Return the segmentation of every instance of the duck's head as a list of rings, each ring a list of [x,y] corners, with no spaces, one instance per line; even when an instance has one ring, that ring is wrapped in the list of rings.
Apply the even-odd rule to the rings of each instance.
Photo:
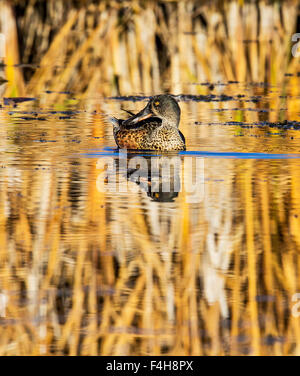
[[[126,121],[128,123],[135,124],[143,120],[147,119],[151,117],[155,117],[161,119],[163,123],[177,127],[179,126],[180,116],[180,108],[176,100],[170,95],[164,94],[165,95],[160,95],[152,97],[145,108],[140,112],[131,118]]]

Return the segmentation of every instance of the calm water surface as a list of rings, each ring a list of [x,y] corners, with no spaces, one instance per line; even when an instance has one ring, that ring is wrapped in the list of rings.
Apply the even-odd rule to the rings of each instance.
[[[162,354],[179,355],[300,354],[300,331],[297,302],[300,291],[299,273],[300,259],[300,129],[299,98],[293,96],[287,85],[285,96],[279,88],[267,86],[224,83],[221,93],[217,85],[210,95],[202,97],[178,96],[182,112],[181,129],[187,139],[187,151],[176,154],[132,153],[117,150],[107,115],[128,116],[122,109],[137,111],[146,104],[144,98],[90,98],[80,101],[65,93],[60,96],[69,101],[62,105],[51,103],[51,94],[43,93],[36,100],[17,104],[3,102],[0,111],[0,327],[1,337],[0,350],[2,354],[158,355]]]

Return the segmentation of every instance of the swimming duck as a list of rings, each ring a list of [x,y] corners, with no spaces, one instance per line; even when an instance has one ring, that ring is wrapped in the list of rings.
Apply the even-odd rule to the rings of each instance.
[[[168,151],[185,150],[185,138],[178,128],[180,119],[180,108],[176,100],[170,95],[159,95],[151,98],[144,109],[126,120],[112,118],[114,138],[119,148],[138,150],[149,150]]]

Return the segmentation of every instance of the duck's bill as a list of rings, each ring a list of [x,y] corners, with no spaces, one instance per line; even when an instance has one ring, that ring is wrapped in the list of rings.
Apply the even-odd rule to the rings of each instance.
[[[149,118],[152,116],[154,116],[150,113],[146,114],[143,114],[145,115],[137,117],[132,121],[133,124],[134,122],[134,124]]]
[[[147,119],[154,115],[149,111],[148,107],[147,107],[141,111],[137,114],[133,116],[126,120],[123,124],[126,125],[135,124],[146,119]]]

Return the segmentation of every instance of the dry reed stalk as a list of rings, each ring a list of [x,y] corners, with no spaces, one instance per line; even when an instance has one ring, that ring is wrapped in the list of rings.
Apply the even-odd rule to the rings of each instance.
[[[62,91],[69,90],[78,94],[90,95],[96,90],[103,95],[119,94],[123,95],[142,93],[149,94],[167,90],[177,93],[184,91],[204,93],[208,93],[203,86],[190,86],[191,82],[211,81],[213,77],[223,81],[237,80],[241,82],[252,80],[281,85],[285,79],[281,73],[291,69],[291,73],[296,72],[298,68],[298,59],[290,59],[290,37],[295,27],[297,11],[296,2],[287,2],[279,5],[260,2],[259,4],[249,3],[242,5],[235,1],[226,2],[223,10],[224,16],[216,5],[196,4],[192,1],[164,3],[164,11],[160,2],[151,2],[144,5],[133,0],[127,9],[124,4],[103,2],[72,12],[67,16],[62,16],[58,23],[66,22],[57,33],[48,50],[40,62],[41,67],[37,69],[28,85],[27,92],[36,95],[47,89],[53,89],[57,86]],[[37,22],[34,8],[32,4],[24,16],[23,27],[28,26],[32,17]],[[33,36],[28,35],[28,50],[32,50]],[[198,17],[191,18],[192,14],[204,16],[205,26]],[[51,100],[56,101],[60,98],[58,94],[54,94]],[[55,14],[48,9],[48,18]],[[82,27],[85,20],[89,20],[86,28]],[[56,67],[60,60],[63,67]],[[50,32],[41,27],[45,34]]]
[[[16,22],[13,12],[13,8],[9,1],[4,0],[0,5],[0,30],[3,34],[5,38],[5,63],[7,64],[5,68],[5,75],[10,84],[6,91],[5,95],[10,96],[20,96],[24,95],[25,89],[22,72],[18,69],[14,69],[12,65],[19,64],[18,40]]]
[[[249,314],[251,322],[251,344],[252,350],[254,355],[259,355],[260,351],[259,340],[260,336],[258,318],[258,313],[256,300],[257,292],[256,259],[255,254],[254,229],[254,209],[252,199],[253,196],[252,191],[252,171],[251,160],[247,165],[247,171],[244,176],[245,202],[245,212],[247,244],[248,275],[249,283],[249,304]]]

